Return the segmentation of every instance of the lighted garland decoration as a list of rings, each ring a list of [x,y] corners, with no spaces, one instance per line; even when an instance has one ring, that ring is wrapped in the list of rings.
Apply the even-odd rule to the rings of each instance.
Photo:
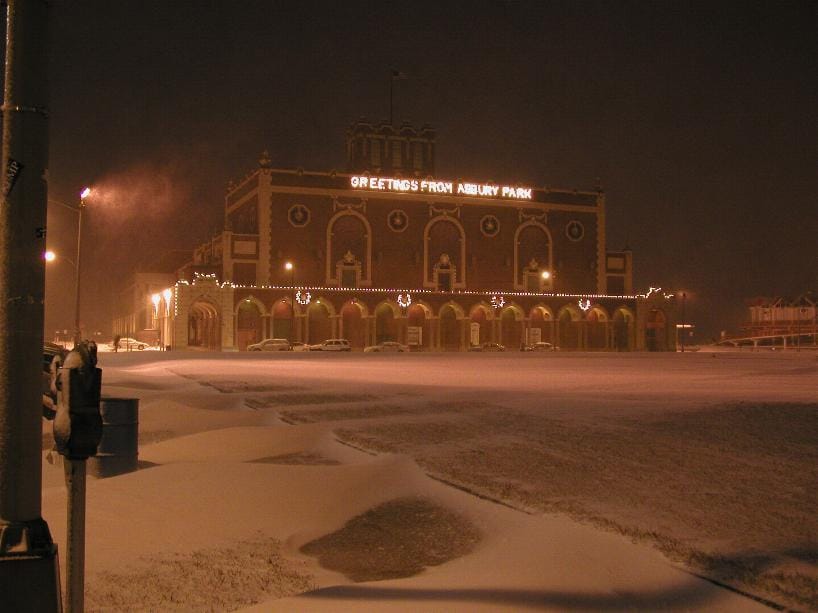
[[[591,303],[590,299],[585,299],[584,301],[580,298],[578,301],[578,305],[582,311],[586,312],[587,311],[591,308]]]
[[[296,292],[295,298],[297,303],[303,306],[310,304],[311,300],[311,296],[310,292],[306,292],[302,293],[301,290]]]
[[[400,308],[405,309],[409,307],[412,303],[412,299],[410,293],[404,294],[398,294],[397,299],[397,303]]]
[[[493,308],[498,309],[503,307],[505,303],[505,299],[503,296],[493,295],[491,298],[491,304]]]

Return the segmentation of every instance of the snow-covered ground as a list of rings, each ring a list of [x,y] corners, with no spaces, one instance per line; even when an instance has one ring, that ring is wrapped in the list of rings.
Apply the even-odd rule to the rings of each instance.
[[[101,355],[104,394],[140,398],[140,471],[88,483],[88,610],[323,610],[376,610],[665,609],[752,610],[762,604],[715,583],[800,609],[818,608],[818,359],[807,353],[702,352],[679,354],[228,354],[140,352]],[[65,495],[60,465],[44,462],[43,514],[62,549],[65,541]]]

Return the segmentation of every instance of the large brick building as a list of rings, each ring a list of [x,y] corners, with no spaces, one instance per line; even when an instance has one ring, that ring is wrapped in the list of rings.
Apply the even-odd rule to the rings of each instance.
[[[149,327],[159,331],[164,345],[242,351],[248,343],[272,336],[314,343],[332,337],[346,337],[357,348],[384,340],[407,342],[417,350],[466,350],[470,345],[494,339],[513,349],[525,342],[545,340],[566,349],[672,349],[674,340],[671,297],[655,291],[640,296],[633,293],[631,251],[607,251],[605,231],[605,196],[601,190],[581,191],[436,177],[435,172],[435,135],[432,129],[357,122],[347,136],[348,173],[273,169],[265,153],[254,171],[227,190],[223,232],[195,250],[192,261],[178,272],[169,301],[160,292],[149,299],[153,315]]]

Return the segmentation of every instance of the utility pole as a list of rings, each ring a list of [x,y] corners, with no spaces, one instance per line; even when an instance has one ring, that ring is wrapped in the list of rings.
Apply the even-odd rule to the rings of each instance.
[[[45,0],[6,0],[7,20],[5,80],[3,108],[2,165],[4,180],[0,210],[0,591],[3,609],[18,611],[60,611],[60,597],[57,552],[47,524],[41,516],[41,426],[42,362],[44,311],[44,258],[47,190],[46,179],[48,148],[47,27],[49,3]]]

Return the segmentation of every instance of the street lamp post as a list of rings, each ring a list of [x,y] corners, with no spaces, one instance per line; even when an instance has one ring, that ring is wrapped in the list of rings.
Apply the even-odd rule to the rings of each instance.
[[[681,352],[685,352],[685,335],[686,331],[685,320],[686,293],[687,292],[682,292],[682,303],[681,318],[682,322],[681,335]]]
[[[83,211],[86,206],[86,200],[91,194],[91,188],[85,187],[80,195],[79,206],[72,206],[53,199],[49,199],[49,204],[57,204],[78,214],[76,261],[74,264],[75,270],[75,298],[74,321],[73,339],[75,348],[81,339],[80,320],[80,299],[81,277],[81,251],[82,225]]]
[[[291,345],[295,340],[295,294],[296,292],[294,282],[294,266],[292,262],[288,261],[285,264],[285,269],[290,272],[291,294],[291,326],[289,335],[290,337],[289,341]]]
[[[75,348],[81,340],[80,319],[80,293],[81,271],[81,249],[82,223],[83,211],[85,207],[85,201],[91,193],[91,189],[87,187],[81,192],[79,206],[77,210],[78,214],[77,246],[76,257],[75,286],[74,340]]]

